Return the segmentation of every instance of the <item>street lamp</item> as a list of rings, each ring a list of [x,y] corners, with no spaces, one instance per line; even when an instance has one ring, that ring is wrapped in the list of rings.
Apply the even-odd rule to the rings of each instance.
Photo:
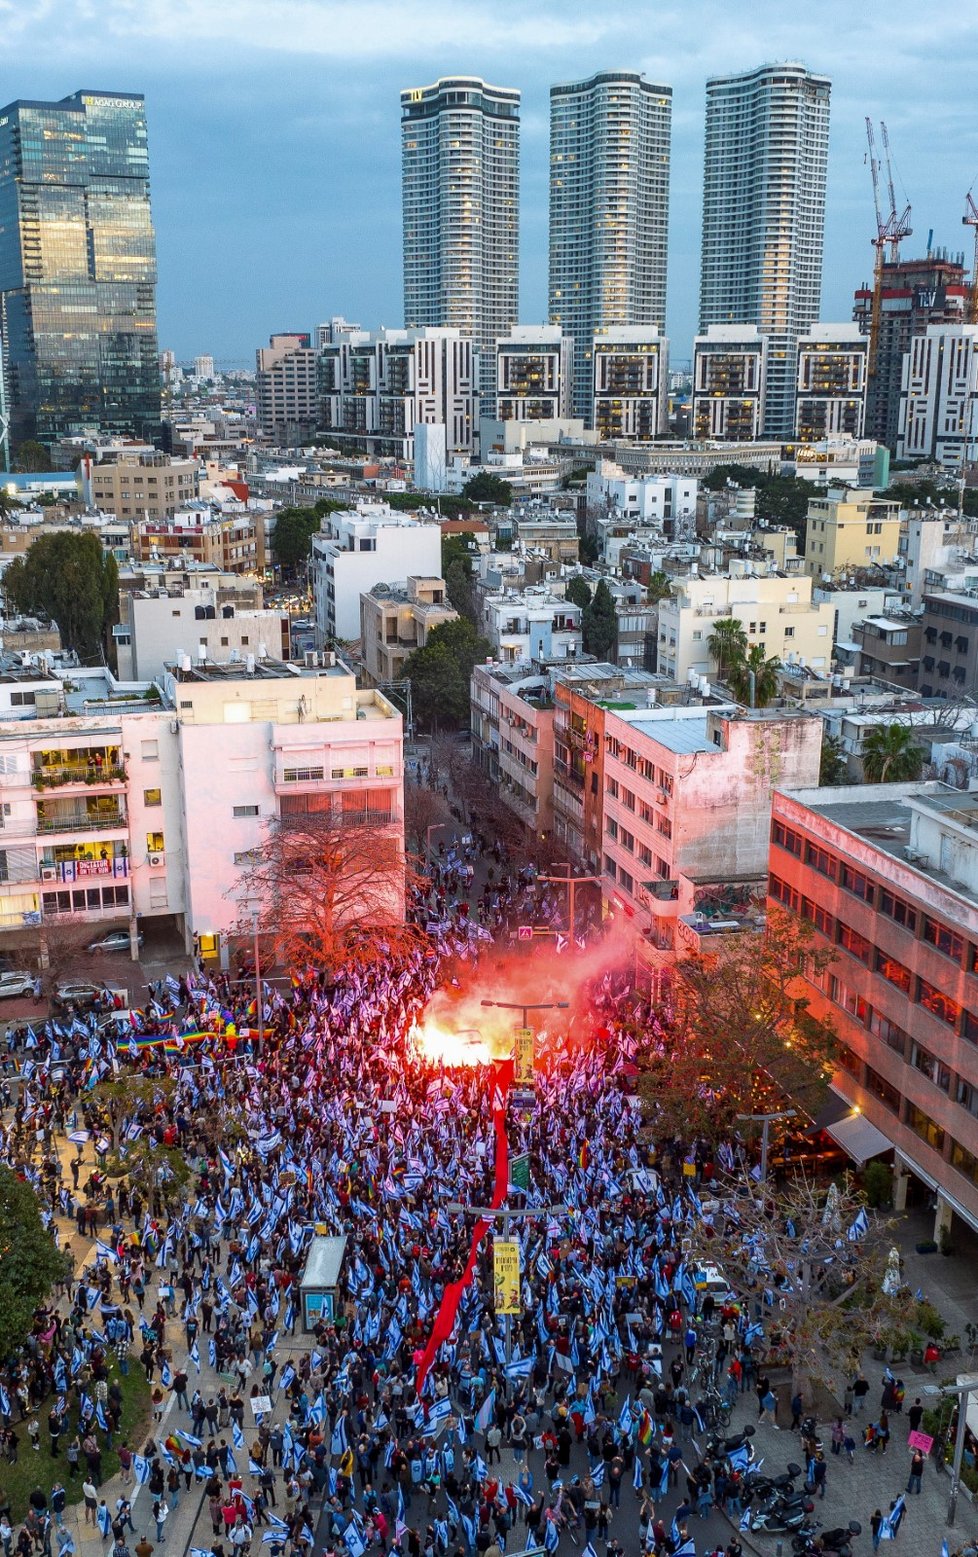
[[[922,1392],[927,1395],[948,1398],[956,1397],[958,1404],[958,1419],[952,1467],[946,1525],[954,1526],[967,1419],[967,1403],[969,1395],[978,1389],[978,1374],[960,1378],[956,1384],[941,1386],[934,1385],[924,1386]]]
[[[796,1117],[796,1109],[787,1109],[766,1114],[740,1114],[736,1116],[738,1121],[745,1122],[760,1123],[762,1127],[761,1160],[761,1174],[759,1182],[762,1184],[766,1183],[767,1175],[769,1136],[769,1128],[771,1123],[777,1120]]]
[[[523,1027],[527,1027],[527,1012],[531,1010],[556,1009],[569,1009],[569,1002],[565,1001],[534,1003],[506,1002],[487,999],[482,999],[481,1003],[482,1007],[492,1007],[510,1010],[517,1010],[521,1012]]]
[[[431,835],[434,831],[448,827],[450,824],[446,822],[437,822],[429,825],[426,829],[425,850],[428,861],[431,862]]]

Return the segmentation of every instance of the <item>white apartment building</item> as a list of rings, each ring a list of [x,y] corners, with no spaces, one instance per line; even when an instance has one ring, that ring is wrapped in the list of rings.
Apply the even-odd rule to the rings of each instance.
[[[575,341],[574,416],[589,419],[592,413],[594,375],[591,358],[595,337],[608,327],[665,327],[672,88],[650,82],[634,71],[602,71],[587,79],[551,87],[549,317]]]
[[[269,347],[256,350],[256,403],[258,426],[262,433],[277,444],[292,445],[306,441],[314,435],[319,424],[318,351],[312,346],[309,333],[276,333],[270,337]]]
[[[713,707],[676,707],[606,713],[603,773],[602,893],[608,906],[635,920],[642,935],[639,947],[655,965],[657,951],[683,955],[708,949],[709,934],[759,928],[764,908],[772,793],[775,786],[800,787],[819,773],[822,724],[817,716],[786,710],[748,712],[727,704]]]
[[[669,342],[654,325],[608,325],[595,334],[593,342],[593,385],[591,425],[601,440],[656,438],[666,431],[668,408],[668,368]]]
[[[482,604],[484,631],[496,656],[506,664],[578,658],[582,651],[581,608],[543,588],[529,587],[521,593],[508,592],[486,595]]]
[[[698,489],[698,481],[692,477],[673,475],[628,475],[612,461],[600,459],[586,477],[586,502],[589,513],[642,526],[663,527],[668,521],[695,520]]]
[[[496,420],[503,422],[548,422],[570,416],[571,409],[574,342],[559,326],[514,326],[507,336],[496,341]]]
[[[799,337],[795,406],[794,437],[805,444],[836,437],[861,439],[864,433],[869,340],[855,323],[813,325]]]
[[[700,307],[700,332],[729,321],[756,326],[770,343],[763,432],[766,437],[790,438],[794,424],[797,340],[819,318],[820,306],[831,83],[797,63],[766,65],[740,75],[713,78],[707,81]]]
[[[157,451],[149,452],[120,452],[116,458],[96,463],[88,453],[80,460],[76,474],[81,499],[86,505],[124,521],[141,520],[165,520],[199,496],[199,462],[194,459],[176,459]]]
[[[323,521],[321,532],[312,538],[311,581],[315,605],[317,633],[320,644],[358,638],[360,631],[360,597],[378,584],[405,578],[411,575],[439,577],[441,568],[441,532],[439,523],[392,510],[386,502],[360,503],[356,509],[329,514]]]
[[[125,635],[115,635],[120,681],[154,680],[162,675],[165,664],[189,654],[199,662],[239,659],[243,665],[249,655],[286,661],[291,658],[289,613],[284,610],[242,606],[231,599],[220,599],[217,591],[206,588],[168,591],[136,591],[128,597],[127,630]]]
[[[952,471],[978,460],[978,325],[940,325],[928,325],[925,334],[912,338],[903,362],[897,454],[899,460],[923,459],[934,462]]]
[[[279,815],[333,807],[371,817],[403,838],[401,715],[377,692],[357,692],[355,678],[345,667],[299,668],[273,660],[194,665],[188,655],[162,677],[160,702],[146,704],[145,683],[123,688],[100,672],[73,672],[64,715],[10,719],[0,707],[0,764],[3,772],[4,824],[0,863],[0,942],[33,954],[67,921],[91,927],[93,938],[108,922],[127,926],[131,934],[178,933],[189,952],[196,936],[204,953],[226,962],[228,938],[242,913],[235,891],[268,822]]]
[[[765,417],[768,341],[755,326],[712,324],[694,342],[692,409],[692,431],[696,441],[749,442],[760,437]]]
[[[401,92],[404,318],[407,328],[433,326],[454,328],[483,355],[482,395],[492,398],[494,374],[493,344],[517,322],[519,310],[519,90],[493,86],[474,76],[441,78],[433,84]]]
[[[474,341],[455,328],[430,327],[374,332],[352,331],[323,347],[320,357],[321,424],[331,440],[354,442],[372,453],[410,461],[414,458],[413,429],[419,422],[443,426],[447,450],[451,453],[471,453],[477,428],[478,355]]]
[[[708,645],[717,620],[732,617],[741,622],[750,648],[759,644],[766,658],[779,658],[783,663],[802,664],[817,671],[831,669],[835,609],[828,603],[813,603],[811,578],[800,575],[785,577],[748,571],[735,562],[727,576],[688,577],[675,582],[672,595],[659,603],[658,670],[684,683],[693,671],[708,679],[716,675],[717,665]]]

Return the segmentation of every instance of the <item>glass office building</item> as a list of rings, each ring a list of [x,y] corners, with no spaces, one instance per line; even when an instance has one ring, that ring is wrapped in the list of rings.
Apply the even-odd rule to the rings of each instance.
[[[12,447],[31,437],[45,443],[87,428],[150,440],[159,433],[160,383],[157,357],[155,237],[151,219],[146,118],[142,95],[82,91],[57,103],[20,100],[0,110],[0,326]]]

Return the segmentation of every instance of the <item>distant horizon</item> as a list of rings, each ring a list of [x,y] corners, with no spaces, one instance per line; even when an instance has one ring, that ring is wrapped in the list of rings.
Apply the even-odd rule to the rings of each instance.
[[[644,28],[619,0],[598,11],[575,0],[528,14],[513,1],[413,0],[191,0],[101,1],[96,34],[86,0],[0,0],[4,37],[0,100],[59,100],[81,89],[140,93],[146,99],[154,225],[158,239],[158,344],[184,361],[205,354],[230,367],[251,368],[255,349],[281,329],[308,329],[337,313],[370,329],[402,326],[399,92],[447,74],[474,75],[521,90],[520,323],[535,324],[547,319],[549,87],[609,69],[628,69],[673,89],[673,118],[667,333],[674,363],[689,361],[698,312],[705,81],[778,60],[796,60],[833,83],[821,321],[850,321],[854,291],[871,279],[875,223],[863,117],[889,124],[898,202],[914,205],[914,234],[903,245],[907,259],[924,255],[928,239],[972,266],[972,234],[961,229],[966,193],[978,171],[972,136],[974,64],[978,63],[978,15],[923,16],[906,0],[894,0],[882,22],[871,4],[855,14],[839,0],[828,0],[818,14],[787,18],[773,0],[758,0],[745,24],[714,0],[658,16]]]

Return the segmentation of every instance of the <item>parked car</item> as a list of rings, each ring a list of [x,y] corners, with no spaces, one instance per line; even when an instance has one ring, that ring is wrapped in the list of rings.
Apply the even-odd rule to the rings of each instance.
[[[123,929],[116,929],[108,932],[101,937],[88,944],[87,951],[91,953],[130,952],[131,948],[131,940],[130,933]],[[140,932],[137,936],[137,947],[143,943],[143,936]]]
[[[124,1008],[128,1006],[128,992],[125,988],[107,984],[103,982],[79,979],[72,979],[59,982],[55,991],[55,998],[62,1005],[71,1005],[87,1009],[103,1001],[113,1004],[117,1008]]]
[[[24,996],[33,993],[34,977],[29,972],[12,970],[0,972],[0,998]]]

